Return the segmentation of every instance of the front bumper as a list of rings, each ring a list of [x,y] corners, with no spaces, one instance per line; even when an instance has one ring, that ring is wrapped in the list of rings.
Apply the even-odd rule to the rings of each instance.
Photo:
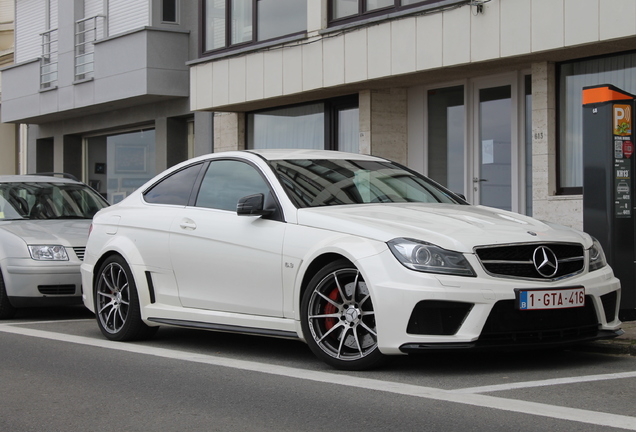
[[[620,303],[620,284],[609,267],[557,281],[526,280],[495,277],[486,274],[477,263],[470,262],[477,273],[477,277],[450,276],[416,272],[403,267],[390,253],[386,252],[361,260],[357,264],[371,290],[375,309],[379,349],[386,354],[408,353],[425,350],[456,349],[508,349],[558,346],[617,336],[621,333],[617,310]],[[566,309],[519,311],[515,305],[515,289],[553,289],[583,285],[586,297],[585,307]]]
[[[68,305],[81,303],[81,289],[80,262],[69,261],[49,262],[40,262],[29,259],[8,259],[3,264],[3,275],[7,294],[11,303],[15,307],[23,307],[53,305]]]

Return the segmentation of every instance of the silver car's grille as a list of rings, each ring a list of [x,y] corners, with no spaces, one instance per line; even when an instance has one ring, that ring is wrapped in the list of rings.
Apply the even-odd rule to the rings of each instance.
[[[85,250],[87,248],[83,247],[73,247],[73,249],[78,259],[82,261],[84,260]]]
[[[475,252],[486,272],[493,276],[539,280],[551,280],[569,277],[582,272],[585,265],[585,256],[583,247],[579,244],[563,243],[526,243],[522,244],[512,244],[500,246],[475,247]]]

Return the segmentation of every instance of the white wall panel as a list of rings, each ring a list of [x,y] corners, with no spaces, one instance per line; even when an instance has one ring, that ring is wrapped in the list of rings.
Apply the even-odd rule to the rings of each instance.
[[[401,74],[416,71],[416,38],[414,37],[416,33],[416,18],[410,18],[394,21],[391,25],[391,74]]]
[[[142,27],[150,25],[150,4],[149,0],[109,0],[108,5],[108,31],[110,36],[125,32]]]
[[[243,102],[246,98],[246,57],[237,57],[229,59],[229,102],[232,103]]]
[[[366,31],[368,35],[367,51],[368,61],[368,78],[370,79],[391,75],[391,24],[387,22],[379,25],[369,27]]]
[[[344,57],[345,61],[345,81],[346,83],[363,81],[368,79],[367,52],[367,29],[363,29],[345,34],[344,38],[345,48],[345,53]]]
[[[520,55],[532,52],[532,31],[531,22],[532,0],[509,0],[500,2],[500,23],[501,28],[500,35],[501,57]]]
[[[632,0],[614,0],[610,1],[602,0],[599,3],[599,32],[601,40],[607,40],[622,37],[631,36],[636,34],[636,1]]]
[[[15,14],[15,62],[19,63],[39,58],[41,54],[41,38],[40,33],[46,30],[45,17],[45,0],[17,0]]]
[[[490,2],[483,5],[483,13],[472,15],[470,28],[471,32],[470,39],[471,44],[470,47],[471,61],[481,61],[500,57],[500,2]]]
[[[299,46],[283,49],[282,63],[283,81],[282,79],[283,87],[283,94],[294,94],[302,91],[302,50]]]
[[[433,14],[426,16],[417,17],[416,42],[416,49],[417,53],[416,66],[417,70],[425,70],[443,66],[443,14]]]
[[[564,47],[564,0],[532,0],[532,51],[535,52]]]
[[[213,63],[212,68],[213,79],[212,88],[213,93],[212,96],[214,105],[219,106],[227,105],[229,100],[229,61],[226,59]]]
[[[344,82],[344,37],[336,37],[334,38],[328,39],[323,42],[323,52],[324,60],[323,67],[324,85],[328,87],[343,84]]]
[[[448,66],[470,62],[470,46],[472,7],[463,7],[443,13],[443,65]]]
[[[565,45],[576,45],[591,42],[599,41],[599,0],[565,0],[564,19],[565,34],[564,37]]]
[[[282,50],[274,50],[264,53],[264,98],[279,96],[283,95],[283,81],[282,58]]]
[[[314,43],[308,44],[302,46],[302,57],[303,67],[302,76],[303,89],[305,91],[319,88],[323,86],[323,41],[319,41]]]
[[[264,54],[261,52],[257,52],[247,57],[247,66],[246,89],[246,100],[261,100],[264,96],[264,76],[263,72],[264,68]]]

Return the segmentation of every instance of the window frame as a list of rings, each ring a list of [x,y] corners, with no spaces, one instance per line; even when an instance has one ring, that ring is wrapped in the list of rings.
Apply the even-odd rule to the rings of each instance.
[[[415,3],[411,4],[402,5],[402,0],[394,0],[393,6],[388,6],[371,10],[367,10],[365,6],[368,0],[358,0],[358,13],[339,18],[334,18],[334,0],[329,0],[327,5],[328,11],[328,26],[335,26],[354,22],[366,19],[398,12],[411,9],[424,7],[428,9],[430,8],[446,6],[447,4],[460,3],[462,0],[421,0]],[[442,4],[437,5],[438,2]]]
[[[262,0],[251,0],[252,8],[252,37],[251,41],[232,43],[232,0],[224,0],[225,4],[225,28],[224,34],[225,42],[222,48],[207,49],[206,44],[206,31],[207,27],[206,16],[206,0],[199,0],[199,51],[200,57],[205,57],[234,51],[243,48],[251,46],[258,46],[262,44],[287,38],[298,35],[303,35],[307,33],[307,21],[305,15],[305,28],[304,30],[283,35],[268,39],[258,40],[258,2]]]
[[[339,145],[338,138],[339,123],[338,116],[340,110],[355,108],[359,108],[359,98],[358,94],[344,96],[330,99],[313,101],[289,105],[272,107],[260,110],[252,111],[246,113],[246,123],[245,140],[244,144],[246,149],[255,149],[249,146],[248,140],[250,135],[248,130],[249,126],[248,116],[255,114],[264,113],[269,111],[278,109],[299,107],[307,105],[323,104],[324,124],[324,145],[322,149],[327,150],[338,150]]]

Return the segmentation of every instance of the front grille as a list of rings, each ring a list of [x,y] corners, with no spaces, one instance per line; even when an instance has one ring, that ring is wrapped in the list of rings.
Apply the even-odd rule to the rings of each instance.
[[[78,259],[82,261],[84,260],[85,250],[87,248],[83,247],[73,247],[73,249]]]
[[[585,307],[547,310],[520,310],[516,308],[514,300],[505,300],[497,302],[493,308],[478,340],[478,345],[485,346],[504,346],[513,347],[517,345],[522,346],[535,344],[562,343],[572,342],[596,336],[598,332],[598,321],[592,299],[587,295]]]
[[[75,285],[70,284],[68,285],[39,285],[38,290],[41,294],[46,295],[74,295],[76,290]]]
[[[585,264],[584,250],[581,244],[558,243],[527,243],[501,246],[475,247],[475,252],[485,271],[493,276],[527,279],[552,280],[572,276],[583,271]],[[540,273],[533,259],[538,248],[545,248],[553,252],[557,260],[556,273],[547,275]]]

